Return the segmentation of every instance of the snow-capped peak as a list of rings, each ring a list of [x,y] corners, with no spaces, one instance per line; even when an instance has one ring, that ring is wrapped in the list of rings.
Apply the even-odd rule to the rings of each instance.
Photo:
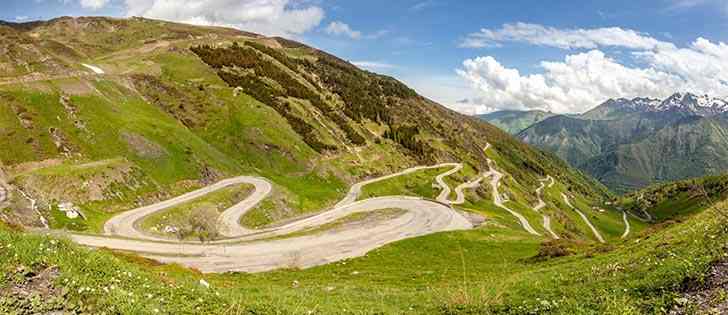
[[[658,107],[662,100],[650,98],[645,98],[637,97],[639,98],[634,98],[631,102],[635,104],[635,107],[645,109],[652,109]]]
[[[608,100],[605,104],[609,105],[624,108],[635,110],[647,110],[655,107],[661,103],[661,100],[657,99],[637,97],[633,99],[621,98]]]
[[[722,99],[711,97],[707,95],[703,95],[699,96],[691,93],[675,93],[660,103],[656,108],[657,111],[675,111],[703,116],[709,116],[719,114],[728,111],[728,101]]]
[[[676,93],[663,100],[651,98],[639,97],[631,99],[621,98],[608,100],[605,104],[610,106],[628,109],[640,112],[677,112],[687,114],[705,116],[710,116],[728,112],[728,99],[723,99],[711,97],[707,95],[697,95],[690,93]]]

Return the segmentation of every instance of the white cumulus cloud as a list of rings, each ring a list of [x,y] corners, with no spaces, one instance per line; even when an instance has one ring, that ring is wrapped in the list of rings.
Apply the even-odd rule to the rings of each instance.
[[[87,9],[96,10],[100,9],[106,6],[109,2],[109,0],[80,0],[79,2],[81,6],[82,7]]]
[[[583,112],[610,98],[623,97],[651,97],[662,98],[679,91],[684,91],[722,97],[728,96],[728,44],[699,38],[687,47],[680,48],[671,43],[657,40],[643,33],[617,28],[565,30],[520,23],[505,26],[500,31],[479,32],[482,45],[467,45],[471,47],[481,47],[515,41],[584,51],[567,54],[562,61],[541,61],[539,65],[540,71],[534,74],[521,74],[519,70],[505,67],[493,55],[464,60],[462,68],[456,70],[479,94],[476,100],[471,99],[472,106],[505,109],[539,109],[562,113]],[[603,52],[602,47],[625,49],[630,53],[625,56],[633,59],[627,66]]]
[[[463,68],[457,71],[460,76],[473,85],[481,94],[477,102],[485,106],[503,109],[540,109],[559,113],[582,112],[609,98],[616,97],[633,97],[644,96],[665,97],[678,89],[683,82],[678,76],[653,69],[629,68],[614,61],[597,49],[587,52],[566,56],[563,62],[540,62],[544,74],[521,75],[518,70],[504,67],[493,57],[489,56],[466,60],[463,64]]]
[[[352,29],[349,25],[343,22],[339,21],[334,21],[329,24],[325,29],[325,33],[332,35],[346,36],[353,39],[357,39],[361,38],[362,34],[360,31],[356,31]]]
[[[611,46],[638,49],[651,49],[657,47],[674,47],[671,43],[660,41],[642,33],[632,30],[615,27],[588,29],[559,29],[536,24],[520,23],[505,24],[499,29],[482,29],[478,32],[467,35],[461,43],[461,47],[472,48],[478,48],[498,46],[505,42],[520,42],[543,46],[548,46],[569,49],[579,48],[586,49],[592,49],[602,46]]]
[[[139,16],[202,25],[212,25],[233,27],[243,30],[269,35],[292,36],[301,34],[314,28],[320,24],[325,14],[323,9],[315,5],[306,4],[302,1],[288,0],[124,0],[128,16]]]

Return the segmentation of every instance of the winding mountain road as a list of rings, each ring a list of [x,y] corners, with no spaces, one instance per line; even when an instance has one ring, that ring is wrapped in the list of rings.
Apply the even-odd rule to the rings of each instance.
[[[534,235],[541,236],[530,224],[526,218],[521,214],[511,209],[504,205],[504,201],[501,195],[498,190],[500,180],[505,176],[494,167],[493,168],[494,161],[488,158],[487,160],[488,164],[489,170],[484,176],[487,177],[491,177],[490,185],[492,189],[491,190],[493,201],[496,206],[505,210],[517,218],[521,226],[529,233]],[[487,145],[485,150],[491,146]]]
[[[567,195],[563,193],[562,194],[562,195],[564,202],[578,214],[589,227],[592,231],[596,238],[602,243],[606,243],[604,239],[597,229],[594,227],[586,215],[578,209],[571,204]]]
[[[104,224],[104,234],[121,236],[131,238],[164,241],[168,239],[153,236],[143,232],[137,226],[140,221],[145,217],[157,212],[201,197],[208,194],[230,186],[244,184],[250,184],[254,186],[254,192],[244,200],[228,209],[223,212],[219,219],[221,234],[227,237],[233,237],[243,235],[252,232],[237,224],[237,220],[249,210],[255,206],[269,195],[272,189],[272,185],[266,180],[261,178],[246,176],[241,176],[218,182],[214,184],[182,195],[171,199],[147,206],[124,212],[113,217]]]
[[[453,167],[436,178],[440,180],[444,190],[449,188],[442,178],[461,169],[462,165],[458,163],[445,163],[432,166],[416,167],[397,173],[361,182],[352,186],[348,194],[331,210],[278,227],[261,230],[250,230],[240,226],[239,221],[242,216],[270,194],[273,185],[263,178],[244,176],[228,179],[165,201],[119,214],[105,224],[105,236],[97,235],[71,234],[71,239],[83,245],[136,252],[146,257],[169,263],[177,263],[196,268],[204,272],[219,272],[234,271],[257,272],[288,267],[306,268],[343,259],[361,256],[371,250],[402,239],[444,231],[469,229],[474,226],[460,214],[443,204],[414,197],[390,196],[356,201],[364,185],[425,169]],[[255,188],[254,192],[244,200],[223,212],[218,221],[223,228],[223,234],[229,238],[204,244],[196,242],[176,242],[146,234],[138,228],[139,221],[153,213],[200,197],[223,188],[239,184],[252,184]],[[392,208],[406,210],[405,214],[395,218],[378,222],[374,225],[355,226],[345,229],[281,239],[276,237],[310,229],[345,217],[354,213]]]
[[[498,188],[503,175],[494,166],[494,161],[488,159],[489,171],[474,179],[455,188],[456,200],[447,200],[452,190],[443,179],[463,169],[462,163],[446,163],[430,166],[418,166],[397,173],[363,181],[352,185],[347,195],[330,210],[280,226],[257,230],[253,230],[240,226],[240,218],[271,194],[272,184],[264,178],[248,176],[231,178],[168,200],[122,213],[110,219],[104,226],[105,235],[72,234],[70,238],[83,245],[135,252],[143,256],[167,263],[177,263],[198,269],[203,272],[225,272],[230,271],[259,272],[288,267],[305,268],[364,255],[368,252],[391,242],[438,232],[469,229],[474,227],[467,219],[447,205],[463,203],[465,199],[463,190],[477,187],[483,179],[490,177],[494,203],[515,216],[526,231],[534,235],[540,235],[521,214],[506,207]],[[191,242],[179,242],[146,233],[139,226],[140,220],[152,214],[206,195],[224,188],[241,184],[249,184],[255,186],[252,194],[223,212],[218,219],[221,233],[225,238],[207,243]],[[427,169],[451,167],[434,179],[442,188],[435,202],[416,197],[390,196],[358,200],[365,185]],[[373,223],[348,226],[344,229],[335,229],[317,233],[303,233],[297,236],[290,234],[312,229],[346,217],[354,213],[375,211],[384,209],[403,209],[406,213],[393,218],[383,219]]]
[[[463,183],[459,185],[455,188],[456,198],[454,201],[450,201],[450,204],[455,205],[460,205],[465,203],[465,197],[464,190],[469,189],[474,189],[480,186],[481,182],[486,178],[490,176],[489,172],[484,173],[478,176],[474,179],[468,182]],[[491,146],[490,143],[486,143],[486,145],[483,149],[484,152],[488,150]]]
[[[402,171],[395,173],[367,180],[355,184],[351,186],[349,191],[345,197],[333,207],[336,208],[350,204],[357,200],[361,194],[361,190],[364,186],[378,182],[424,170],[446,167],[453,167],[453,169],[449,170],[436,178],[437,182],[443,189],[448,191],[449,196],[450,187],[442,180],[444,174],[450,175],[462,169],[462,164],[458,163],[442,163],[437,165],[427,166],[418,166],[406,169]],[[440,195],[442,195],[441,191]]]
[[[444,173],[438,175],[435,179],[436,183],[442,188],[439,194],[436,198],[437,201],[450,205],[449,196],[452,191],[448,184],[444,181],[444,177],[449,176],[462,170],[463,166],[462,164],[458,163],[450,170]]]
[[[625,226],[625,230],[621,238],[625,238],[629,235],[631,227],[630,228],[630,224],[628,220],[627,212],[625,211],[623,211],[622,216]]]
[[[465,195],[464,190],[469,189],[474,189],[480,186],[481,182],[487,177],[484,175],[480,175],[473,180],[463,183],[459,185],[455,188],[456,198],[454,201],[450,201],[450,204],[456,205],[465,204]]]
[[[536,206],[532,209],[537,212],[542,214],[543,218],[543,226],[546,231],[555,239],[560,239],[560,237],[552,230],[551,225],[551,220],[549,216],[545,214],[541,213],[541,211],[546,205],[542,198],[543,189],[546,187],[545,182],[550,180],[552,182],[548,186],[549,188],[552,187],[555,181],[549,174],[544,180],[540,180],[540,187],[536,191],[538,202]]]
[[[389,208],[403,209],[407,211],[404,215],[374,225],[356,226],[345,229],[291,238],[262,240],[249,242],[206,244],[187,244],[165,243],[81,235],[72,235],[74,241],[90,246],[104,247],[137,252],[146,257],[167,263],[177,263],[196,268],[203,272],[223,272],[232,271],[259,272],[281,268],[305,268],[363,255],[373,249],[398,240],[444,231],[467,229],[473,226],[456,212],[441,204],[411,197],[383,197],[364,200],[333,210],[323,216],[318,216],[287,226],[281,234],[285,234],[311,226],[319,225],[355,212],[370,211]]]

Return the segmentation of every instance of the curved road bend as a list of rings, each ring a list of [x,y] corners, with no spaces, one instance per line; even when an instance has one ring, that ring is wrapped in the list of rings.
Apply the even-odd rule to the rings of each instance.
[[[454,190],[456,194],[456,199],[450,203],[454,205],[459,205],[465,203],[465,198],[464,189],[474,189],[480,186],[481,182],[487,177],[486,174],[480,175],[472,181],[463,183],[456,187]]]
[[[138,252],[143,256],[169,263],[178,263],[199,269],[204,272],[215,272],[234,271],[257,272],[286,267],[304,268],[348,258],[358,257],[373,249],[398,240],[444,231],[460,230],[472,228],[472,224],[455,211],[441,204],[412,197],[398,197],[394,196],[362,200],[326,213],[284,226],[277,231],[280,235],[327,223],[355,212],[370,211],[391,208],[407,210],[405,215],[373,225],[355,226],[345,230],[336,230],[293,238],[260,240],[241,243],[186,244],[155,242],[143,240],[114,238],[84,235],[71,235],[72,240],[82,244],[95,247],[106,247],[122,250]]]
[[[435,179],[436,183],[442,188],[439,194],[436,198],[437,201],[447,204],[450,204],[449,196],[452,190],[451,189],[444,180],[444,178],[460,171],[463,167],[462,163],[458,163],[450,170],[444,173],[438,175]]]
[[[550,180],[552,182],[548,186],[549,188],[553,186],[555,180],[549,175],[544,179],[540,181],[540,187],[536,191],[537,196],[538,200],[538,204],[532,209],[540,214],[542,210],[546,205],[542,198],[543,189],[546,187],[545,182]],[[560,237],[552,230],[551,225],[551,220],[549,216],[542,213],[543,219],[543,226],[546,231],[555,239],[560,239]]]
[[[395,173],[376,178],[363,181],[355,184],[351,186],[349,191],[343,199],[333,207],[336,208],[350,204],[356,201],[361,194],[361,189],[366,185],[415,172],[423,170],[440,168],[445,167],[453,167],[453,169],[446,172],[448,175],[458,171],[462,168],[462,164],[458,163],[442,163],[431,166],[420,166],[414,167]],[[440,177],[441,186],[444,183],[443,190],[447,189],[449,192],[449,188]]]
[[[577,213],[589,227],[592,231],[595,236],[601,243],[605,243],[605,241],[602,236],[599,232],[592,224],[586,215],[578,209],[573,206],[570,202],[567,195],[563,193],[562,192],[562,196],[563,198],[565,203]]]
[[[253,184],[256,188],[253,194],[240,203],[225,211],[220,220],[230,226],[238,225],[240,216],[270,193],[271,185],[263,178],[242,176],[223,181],[169,200],[123,213],[113,218],[104,226],[107,234],[129,237],[138,239],[113,238],[102,236],[70,235],[74,241],[91,247],[104,247],[137,252],[144,256],[166,262],[176,262],[200,269],[205,272],[242,271],[254,272],[293,266],[303,268],[347,258],[360,256],[373,249],[398,240],[438,232],[473,228],[472,224],[457,212],[441,204],[413,197],[385,197],[354,201],[358,197],[362,184],[354,185],[345,199],[335,209],[272,229],[239,236],[235,239],[213,242],[208,244],[171,242],[156,239],[142,233],[136,228],[135,223],[145,216],[180,203],[188,201],[231,185],[246,183]],[[356,212],[371,211],[396,207],[408,211],[402,216],[370,226],[353,227],[345,231],[333,231],[288,239],[264,240],[260,238],[287,234],[328,223]],[[435,166],[414,168],[363,183],[370,183],[423,169],[450,166],[457,168],[458,163],[448,163]]]
[[[542,235],[533,228],[525,217],[519,213],[505,206],[503,203],[504,202],[498,190],[498,188],[500,181],[504,175],[498,171],[493,167],[494,161],[487,157],[486,158],[489,169],[489,171],[484,174],[483,177],[491,177],[490,186],[491,184],[491,190],[493,201],[496,206],[505,210],[511,214],[516,217],[522,227],[529,233],[535,235],[540,236]],[[482,150],[485,152],[491,147],[490,143],[486,143],[486,147]]]
[[[629,235],[631,227],[630,228],[630,223],[629,223],[627,214],[624,210],[622,214],[622,216],[625,226],[625,230],[621,238],[625,238]]]
[[[272,184],[264,178],[248,176],[240,176],[234,178],[226,179],[209,186],[190,192],[174,198],[150,205],[127,211],[113,217],[105,223],[104,228],[105,234],[137,239],[143,239],[161,242],[170,242],[170,239],[159,236],[152,235],[140,229],[139,222],[148,216],[159,211],[199,198],[208,194],[230,186],[242,184],[249,184],[255,186],[252,194],[240,202],[225,210],[218,219],[221,234],[227,238],[234,239],[255,234],[259,238],[266,236],[262,233],[281,229],[277,228],[258,230],[247,229],[239,224],[241,217],[270,195],[272,188]],[[462,166],[457,163],[444,163],[432,166],[420,166],[407,169],[400,172],[364,181],[353,185],[346,196],[333,209],[339,208],[352,203],[361,195],[361,188],[365,185],[422,170],[449,167],[457,168]]]
[[[196,199],[216,191],[230,186],[242,184],[250,184],[254,185],[254,192],[244,200],[223,212],[220,217],[221,227],[222,234],[227,236],[240,231],[248,231],[236,224],[230,224],[229,220],[237,220],[236,216],[245,212],[256,205],[270,194],[272,187],[268,181],[262,178],[246,176],[241,176],[233,178],[226,179],[206,187],[193,191],[187,193],[174,198],[150,205],[127,211],[113,217],[105,223],[104,228],[105,234],[133,238],[155,240],[168,240],[163,238],[154,237],[140,231],[137,226],[138,222],[145,217],[162,210]]]

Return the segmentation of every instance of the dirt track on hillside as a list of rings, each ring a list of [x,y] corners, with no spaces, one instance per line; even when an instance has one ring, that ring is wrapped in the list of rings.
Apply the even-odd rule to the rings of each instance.
[[[229,179],[169,200],[123,213],[109,220],[105,226],[106,236],[74,234],[70,237],[78,243],[94,247],[106,247],[114,249],[137,252],[143,256],[169,263],[179,263],[207,272],[219,272],[234,271],[257,272],[289,267],[304,268],[363,255],[371,250],[399,240],[439,232],[473,228],[472,224],[456,211],[441,203],[414,197],[394,196],[374,198],[357,201],[364,185],[425,169],[453,167],[438,177],[444,190],[449,189],[442,178],[463,168],[459,163],[447,163],[431,166],[411,168],[398,173],[354,184],[347,195],[331,210],[278,227],[261,230],[249,230],[239,225],[240,218],[270,194],[271,184],[263,178],[243,176]],[[224,234],[229,238],[204,244],[190,242],[182,243],[151,236],[139,230],[138,222],[148,215],[205,195],[228,186],[245,183],[255,186],[254,192],[244,200],[224,212],[219,221],[224,228]],[[379,222],[374,226],[354,226],[346,229],[282,239],[278,237],[306,230],[330,223],[357,212],[373,211],[392,208],[406,210],[405,215]]]

